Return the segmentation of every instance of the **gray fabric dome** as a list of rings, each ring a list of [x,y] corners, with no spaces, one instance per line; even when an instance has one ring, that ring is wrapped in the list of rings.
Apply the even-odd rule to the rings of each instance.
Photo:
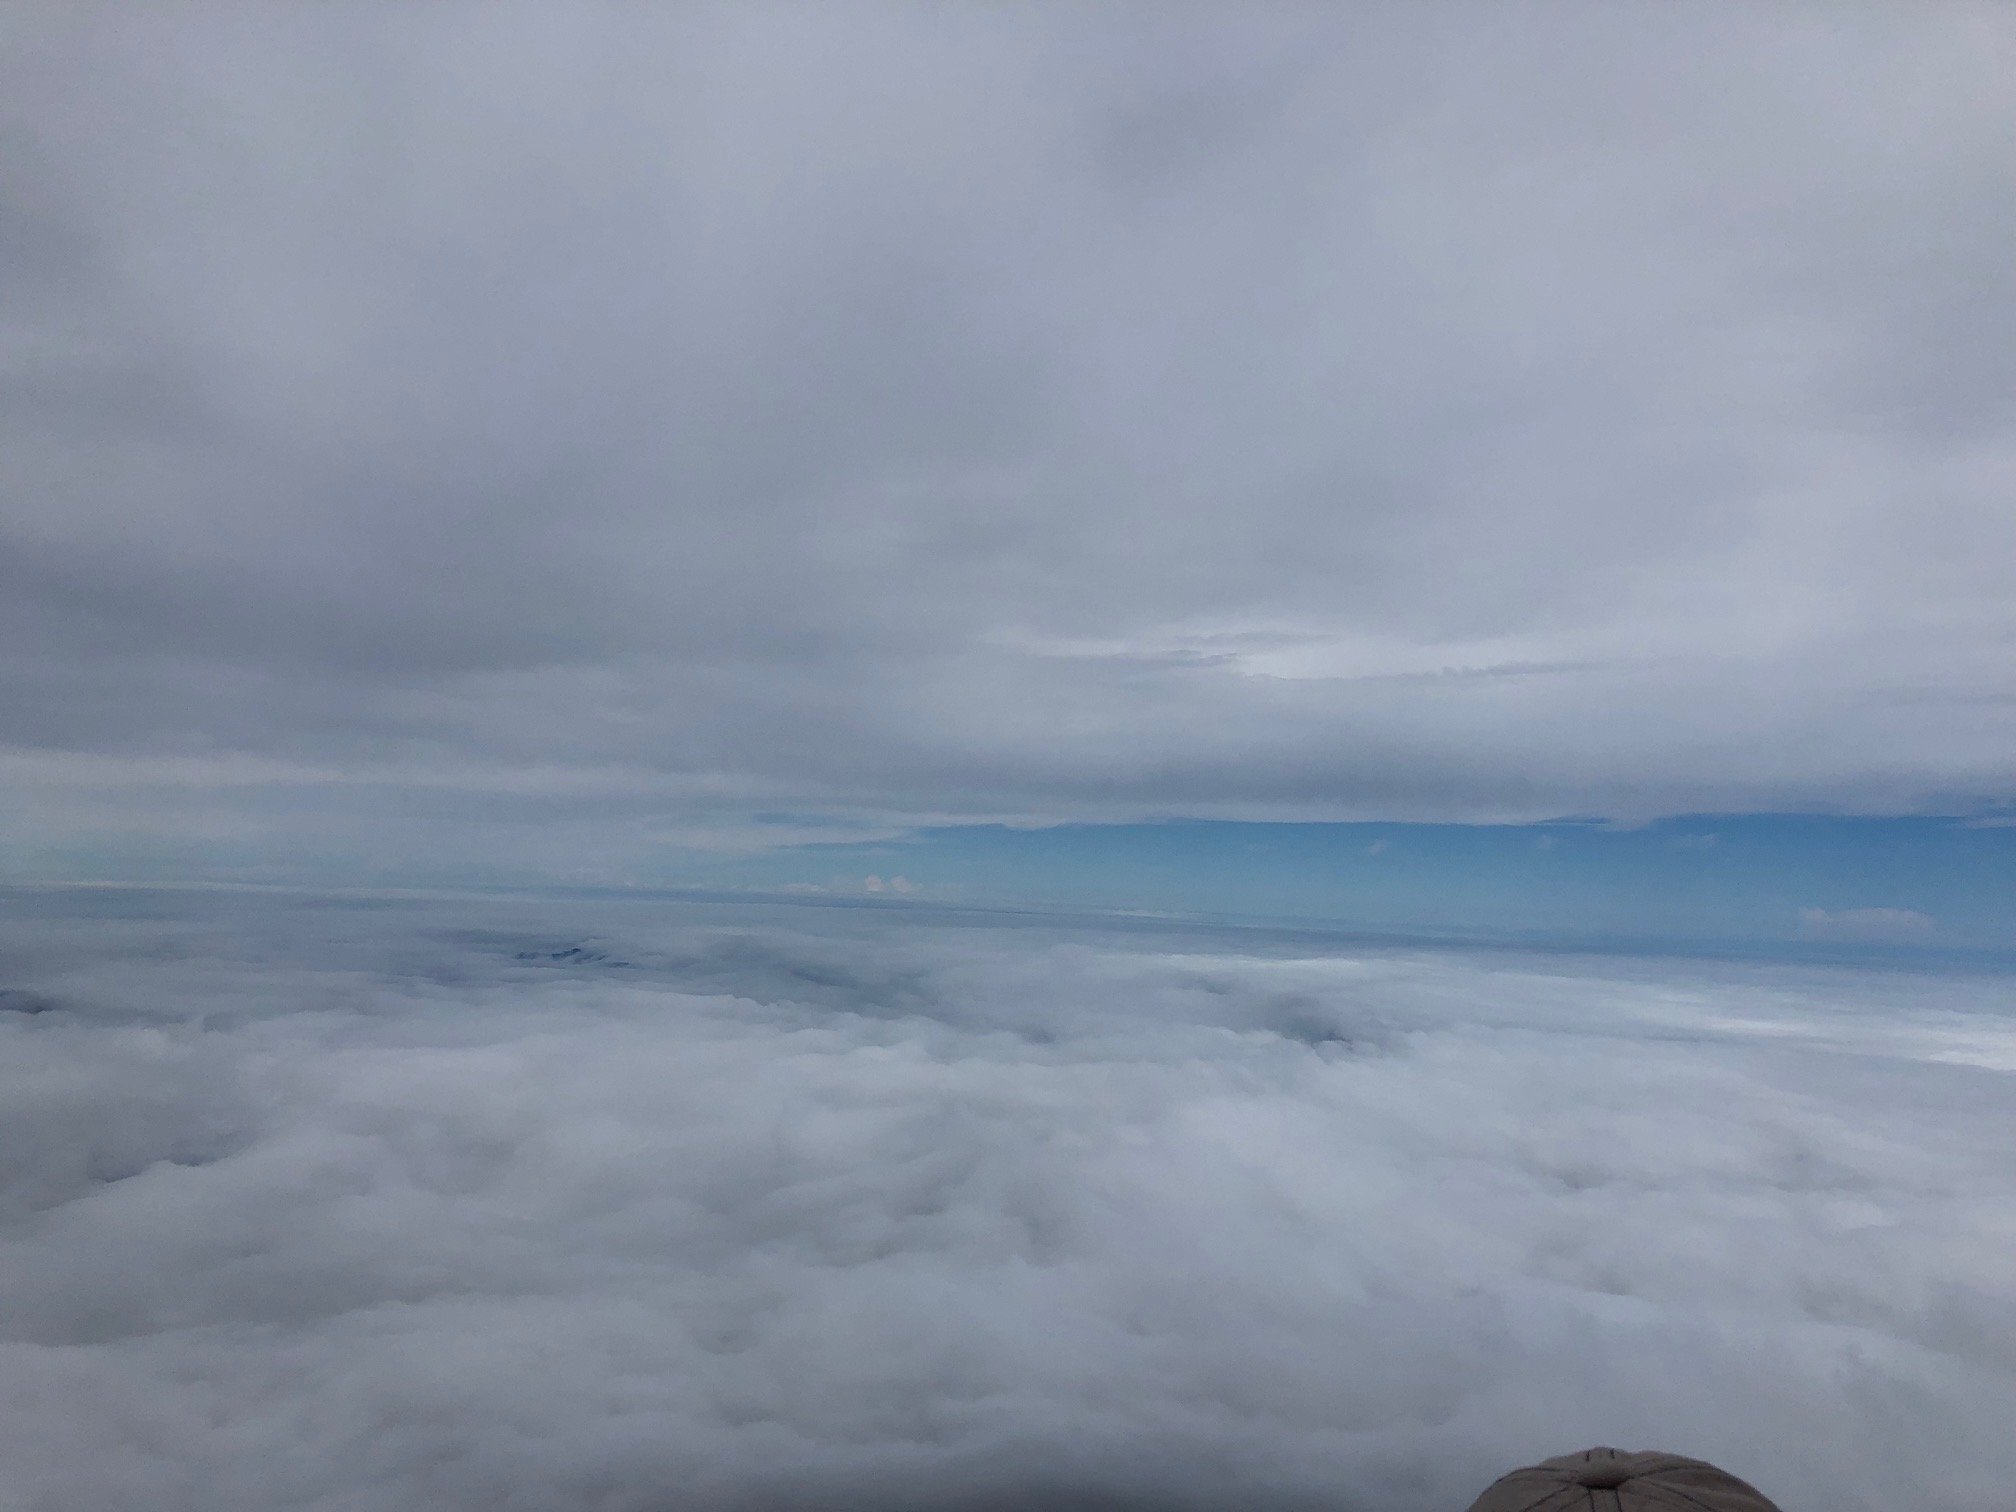
[[[1773,1503],[1749,1484],[1703,1461],[1659,1452],[1633,1452],[1597,1447],[1510,1472],[1492,1484],[1472,1505],[1469,1512],[1779,1512]]]

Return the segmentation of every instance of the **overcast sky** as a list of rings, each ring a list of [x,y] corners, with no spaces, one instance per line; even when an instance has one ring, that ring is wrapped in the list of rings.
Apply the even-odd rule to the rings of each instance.
[[[118,857],[191,839],[363,832],[381,859],[485,846],[514,865],[561,870],[618,834],[704,849],[958,821],[1195,817],[1489,820],[1794,809],[1971,813],[2016,797],[2016,13],[2003,5],[840,6],[127,6],[16,5],[0,29],[0,768],[16,854]]]

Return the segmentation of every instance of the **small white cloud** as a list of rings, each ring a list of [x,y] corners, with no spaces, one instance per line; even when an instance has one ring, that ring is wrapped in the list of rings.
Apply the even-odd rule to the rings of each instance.
[[[1536,838],[1535,845],[1536,849],[1545,851],[1554,849],[1558,843],[1557,838],[1550,834],[1542,834]]]
[[[1369,856],[1377,856],[1389,849],[1389,842],[1384,839],[1376,839],[1366,846],[1365,853]]]
[[[1935,919],[1915,910],[1884,907],[1858,908],[1832,911],[1815,907],[1799,909],[1802,930],[1807,934],[1835,938],[1866,939],[1905,939],[1925,936],[1935,929]]]
[[[919,891],[919,886],[899,874],[886,878],[872,874],[861,879],[858,886],[869,893],[890,893],[902,895],[914,894]]]
[[[1719,842],[1719,834],[1711,832],[1702,834],[1690,834],[1676,837],[1672,843],[1675,849],[1690,850],[1706,850],[1714,848]]]

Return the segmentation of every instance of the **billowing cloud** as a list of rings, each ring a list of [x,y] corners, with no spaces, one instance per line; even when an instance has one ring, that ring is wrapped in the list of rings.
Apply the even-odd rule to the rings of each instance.
[[[45,1512],[682,1508],[1368,1508],[1444,1512],[1512,1463],[1594,1442],[1664,1446],[1726,1462],[1796,1512],[1912,1507],[1999,1512],[2016,1469],[2016,1297],[2007,1263],[2016,1054],[2000,981],[1506,955],[1332,953],[1302,938],[1134,925],[1120,932],[829,905],[457,904],[239,894],[12,893],[0,918],[0,1250],[0,1500]]]
[[[468,849],[571,868],[656,824],[674,845],[782,814],[873,827],[945,816],[1497,818],[1798,807],[1963,810],[2012,793],[2012,531],[2016,22],[2000,7],[1449,5],[1364,10],[841,6],[26,7],[10,20],[0,64],[9,149],[0,156],[0,728],[17,846],[177,845],[241,831],[390,858]]]

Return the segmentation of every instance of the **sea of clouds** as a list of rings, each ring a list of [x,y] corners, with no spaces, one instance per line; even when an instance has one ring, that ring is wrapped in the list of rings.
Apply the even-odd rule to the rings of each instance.
[[[87,890],[0,893],[0,1506],[44,1512],[792,1509],[1451,1509],[1512,1464],[1601,1442],[1700,1454],[1755,1480],[1790,1512],[2007,1508],[2016,1460],[2016,991],[1994,976],[1403,948],[1264,932],[963,915],[923,908],[635,901],[433,900]]]

